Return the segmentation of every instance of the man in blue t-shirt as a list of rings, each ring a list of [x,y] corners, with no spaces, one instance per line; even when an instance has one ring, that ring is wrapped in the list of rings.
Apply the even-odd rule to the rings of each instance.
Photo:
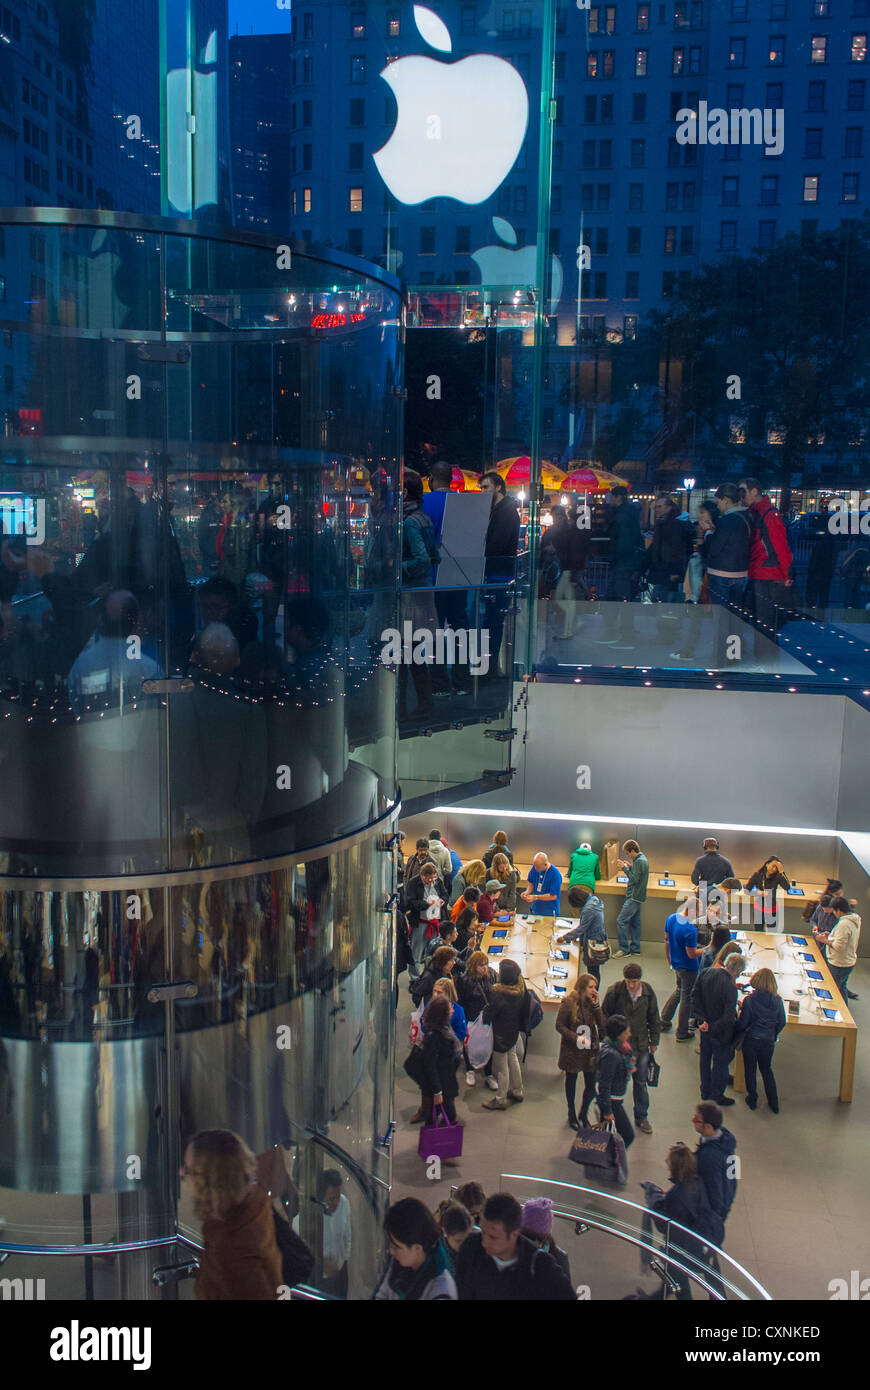
[[[702,950],[698,945],[698,935],[696,923],[698,912],[697,899],[691,898],[684,903],[682,908],[669,916],[665,923],[665,943],[668,962],[676,975],[675,989],[665,1004],[661,1017],[663,1031],[670,1031],[674,1014],[679,1004],[676,1037],[677,1041],[687,1041],[695,1036],[689,1027],[692,991],[697,978]]]
[[[535,857],[528,878],[528,887],[521,895],[522,900],[530,904],[529,915],[554,916],[558,914],[561,894],[562,876],[558,869],[551,864],[546,854],[540,851]]]

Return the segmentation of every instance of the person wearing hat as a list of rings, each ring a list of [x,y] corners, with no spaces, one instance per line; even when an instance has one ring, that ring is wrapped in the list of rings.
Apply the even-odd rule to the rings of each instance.
[[[601,878],[601,874],[598,856],[594,852],[589,843],[583,842],[571,855],[569,867],[569,888],[582,884],[589,888],[590,892],[594,894],[597,881]]]
[[[497,910],[498,899],[503,886],[498,879],[490,878],[485,885],[485,891],[481,894],[477,904],[477,911],[478,917],[482,924],[487,925],[491,922]]]
[[[557,1246],[552,1238],[553,1216],[553,1204],[550,1198],[530,1198],[522,1205],[521,1233],[539,1249],[550,1255],[567,1278],[571,1279],[569,1260],[567,1253]]]

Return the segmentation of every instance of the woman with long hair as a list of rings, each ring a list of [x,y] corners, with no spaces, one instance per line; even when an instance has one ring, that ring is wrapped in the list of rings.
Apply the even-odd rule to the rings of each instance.
[[[493,855],[491,868],[492,876],[499,881],[501,886],[496,903],[496,910],[501,911],[517,912],[517,886],[519,879],[519,872],[515,869],[505,853],[498,852]]]
[[[494,858],[499,853],[505,855],[512,867],[513,863],[513,855],[507,844],[507,833],[502,830],[497,830],[493,836],[493,840],[483,856],[483,861],[487,868],[492,866]]]
[[[526,987],[519,964],[509,959],[500,959],[498,981],[493,988],[490,1002],[482,1013],[483,1022],[493,1025],[493,1069],[497,1084],[497,1093],[481,1107],[488,1110],[505,1110],[509,1100],[520,1102],[524,1100],[522,1067],[517,1054],[517,1044],[526,1010]]]
[[[667,1193],[653,1183],[643,1183],[648,1203],[654,1212],[653,1220],[660,1231],[668,1235],[670,1247],[677,1253],[681,1252],[716,1269],[715,1252],[706,1253],[709,1244],[720,1248],[724,1235],[724,1223],[710,1205],[705,1186],[698,1174],[695,1153],[682,1143],[677,1143],[669,1149],[666,1160],[671,1187]],[[689,1275],[671,1264],[668,1271],[679,1284],[678,1300],[692,1300]],[[675,1222],[686,1229],[669,1228],[668,1222]]]
[[[588,1108],[595,1094],[595,1085],[601,1040],[605,1030],[605,1021],[599,1004],[598,983],[591,974],[581,974],[574,989],[565,997],[560,1006],[555,1026],[561,1038],[558,1066],[565,1074],[565,1092],[568,1109],[567,1123],[574,1129],[585,1128],[588,1123]],[[584,1089],[578,1118],[575,1105],[577,1080],[580,1073],[584,1075]]]
[[[197,1133],[186,1147],[182,1177],[191,1183],[194,1211],[201,1222],[204,1246],[195,1283],[195,1298],[207,1301],[274,1301],[282,1281],[282,1263],[276,1239],[272,1205],[268,1193],[256,1183],[257,1162],[253,1153],[238,1135],[228,1130],[210,1130]]]
[[[782,1000],[779,995],[775,976],[769,968],[762,968],[754,973],[749,982],[753,992],[743,999],[738,1017],[735,1041],[742,1040],[746,1087],[745,1102],[752,1111],[757,1108],[756,1066],[760,1069],[768,1106],[772,1113],[779,1114],[778,1092],[772,1068],[773,1054],[778,1036],[786,1026],[786,1016]]]
[[[469,955],[465,971],[460,977],[458,983],[459,999],[465,1011],[467,1024],[475,1022],[490,1002],[496,981],[495,973],[490,966],[486,954],[478,950]],[[482,1070],[488,1087],[496,1091],[498,1084],[492,1074],[492,1055],[483,1068],[474,1069],[471,1065],[465,1048],[466,1069],[465,1082],[467,1086],[474,1086],[477,1081],[477,1072]]]
[[[755,925],[763,930],[775,930],[777,926],[777,889],[781,888],[786,892],[790,886],[790,881],[784,871],[782,862],[776,855],[768,857],[757,871],[750,877],[746,884],[746,891],[755,893],[754,901],[755,909]],[[761,893],[761,900],[756,896]]]
[[[453,879],[450,896],[451,907],[463,893],[467,887],[476,887],[483,893],[488,876],[487,868],[482,859],[472,859],[463,864]]]

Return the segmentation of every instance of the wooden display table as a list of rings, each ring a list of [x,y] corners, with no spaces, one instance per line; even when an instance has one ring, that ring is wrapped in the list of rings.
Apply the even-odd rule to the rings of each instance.
[[[549,982],[559,984],[569,991],[574,988],[581,969],[581,948],[576,944],[560,947],[570,955],[567,961],[551,962],[549,958],[551,947],[555,917],[529,917],[511,914],[508,920],[500,922],[494,919],[484,930],[479,949],[484,952],[490,965],[497,971],[500,958],[509,958],[518,964],[527,982],[537,993],[544,1009],[557,1010],[564,996],[554,996],[548,993],[548,969],[552,964],[568,971],[567,978]],[[558,930],[563,933],[578,923],[560,919],[564,924]],[[489,955],[492,946],[504,946],[502,955]],[[508,934],[505,938],[494,937],[494,931],[506,930]]]
[[[666,876],[665,869],[658,869],[651,865],[647,890],[647,900],[683,901],[695,892],[690,875],[670,873],[674,887],[661,886],[658,881]],[[806,882],[796,881],[796,887],[802,890],[802,895],[789,896],[780,889],[777,893],[777,906],[781,901],[786,912],[801,911],[807,902],[817,898],[822,889]],[[614,878],[598,880],[595,891],[600,897],[624,896],[627,884],[619,882]],[[754,894],[744,892],[732,894],[734,900],[740,904],[742,917],[744,903],[747,909],[747,920],[745,925],[749,927],[749,904]],[[566,866],[556,865],[563,877],[562,893],[563,898],[567,896],[569,871]],[[521,884],[526,883],[531,866],[516,864]]]
[[[839,1091],[839,1099],[847,1103],[852,1101],[857,1035],[857,1026],[841,997],[820,948],[810,933],[796,930],[793,936],[801,938],[807,945],[792,945],[794,938],[787,934],[756,932],[738,932],[738,940],[752,943],[746,971],[747,976],[764,967],[770,968],[776,976],[778,989],[786,1010],[786,1031],[817,1036],[834,1036],[842,1039]],[[734,1091],[746,1092],[742,1051],[738,1050],[734,1058]],[[821,980],[806,980],[800,974],[796,959],[799,953],[813,956],[813,962],[800,962],[809,970],[814,970],[823,976]],[[839,1012],[842,1021],[829,1020],[815,1011],[817,1005]],[[832,1000],[817,1000],[811,992],[811,986],[830,991]],[[788,1013],[789,1000],[800,1002],[800,1014],[795,1017]],[[784,949],[781,957],[776,950],[780,943]]]

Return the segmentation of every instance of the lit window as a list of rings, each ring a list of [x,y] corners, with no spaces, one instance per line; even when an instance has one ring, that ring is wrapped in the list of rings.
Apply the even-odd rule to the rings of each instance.
[[[679,75],[683,72],[685,63],[685,49],[681,47],[677,47],[672,50],[672,75]]]
[[[826,58],[827,36],[811,36],[811,62],[814,64],[825,64]]]
[[[663,250],[666,255],[674,254],[676,250],[676,226],[666,226],[664,229],[664,243]]]
[[[687,5],[684,0],[676,0],[674,7],[674,28],[681,28],[688,27],[688,16]]]
[[[827,17],[829,12],[829,0],[813,0],[812,13],[814,17]]]
[[[859,198],[859,173],[847,173],[843,175],[842,196],[842,202],[856,202]]]
[[[311,187],[307,187],[303,189],[303,213],[310,213],[312,209]]]
[[[639,32],[646,32],[649,30],[650,14],[650,5],[646,3],[642,4],[638,4],[636,8],[636,30]]]
[[[729,66],[741,68],[745,66],[745,53],[746,41],[744,37],[732,37],[730,41],[728,60]]]
[[[851,45],[851,62],[865,62],[867,59],[867,33],[852,34]]]
[[[398,37],[400,34],[400,17],[398,13],[394,11],[389,11],[387,17],[387,37]]]
[[[648,49],[639,49],[635,51],[634,72],[635,76],[646,76],[648,65]]]
[[[615,64],[615,50],[606,50],[603,54],[603,77],[608,78],[613,77]]]
[[[769,43],[768,61],[770,65],[782,65],[785,61],[785,51],[786,43],[785,36],[771,36]],[[814,49],[812,61],[824,61],[824,56],[820,59],[816,58]],[[814,45],[817,40],[813,40]]]
[[[597,52],[591,52],[587,54],[587,78],[593,78],[597,77],[599,69],[599,56]]]
[[[806,175],[803,181],[803,202],[817,202],[819,193],[819,176],[815,175]]]
[[[349,212],[363,212],[363,191],[361,187],[351,187],[349,194]]]
[[[588,14],[588,32],[591,34],[599,34],[599,7],[595,6],[590,8]]]

